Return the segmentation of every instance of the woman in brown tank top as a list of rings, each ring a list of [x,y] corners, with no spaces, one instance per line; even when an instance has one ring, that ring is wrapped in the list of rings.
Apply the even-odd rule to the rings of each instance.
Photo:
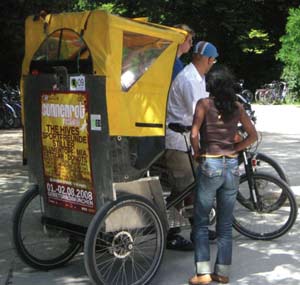
[[[195,262],[196,274],[189,281],[190,284],[209,284],[212,280],[221,283],[229,283],[229,273],[232,257],[232,215],[239,183],[239,176],[237,155],[239,151],[247,147],[257,140],[257,133],[242,105],[236,102],[236,97],[234,89],[235,81],[232,75],[225,67],[211,72],[207,77],[207,83],[210,94],[209,98],[202,99],[198,101],[195,111],[191,133],[191,142],[194,153],[193,157],[199,164],[197,182],[197,188],[195,197],[193,235],[195,250]],[[214,270],[210,270],[210,254],[208,233],[209,215],[215,199],[217,200],[217,223],[216,225],[218,250]],[[244,129],[248,134],[247,138],[239,142],[235,141],[237,131],[238,123],[241,123]]]

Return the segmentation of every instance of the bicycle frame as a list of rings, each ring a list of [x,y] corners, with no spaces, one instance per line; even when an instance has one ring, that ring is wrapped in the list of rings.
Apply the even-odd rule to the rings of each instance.
[[[186,132],[181,132],[184,138],[187,149],[187,152],[190,164],[194,179],[194,181],[188,185],[184,191],[178,195],[174,197],[171,201],[167,201],[166,208],[169,209],[173,206],[175,206],[182,202],[182,201],[190,195],[192,191],[196,186],[196,174],[193,162],[191,147],[188,143],[188,141],[186,137]],[[188,131],[188,128],[184,128],[182,129],[181,130],[182,126],[178,124],[177,126],[178,130],[184,131]],[[176,126],[173,126],[175,125],[171,123],[170,125],[176,128]]]
[[[254,182],[253,175],[253,171],[252,158],[250,154],[247,150],[243,150],[242,153],[243,160],[245,171],[247,178],[250,193],[250,197],[254,206],[256,210],[260,210],[261,207],[258,207],[259,196],[258,193],[256,186],[256,185]]]
[[[190,130],[190,127],[183,126],[179,124],[170,123],[169,128],[173,130],[182,134],[184,138],[187,149],[187,152],[189,159],[193,175],[195,180],[186,187],[186,189],[179,194],[175,196],[171,200],[167,201],[166,208],[169,209],[173,206],[179,205],[182,201],[190,195],[192,191],[196,186],[196,175],[194,166],[193,162],[191,146],[190,146],[186,137],[186,133]],[[243,160],[244,167],[249,187],[251,203],[247,206],[252,208],[252,203],[257,211],[262,210],[260,200],[256,186],[254,182],[253,175],[254,170],[253,169],[252,161],[252,157],[249,151],[246,149],[241,152]]]

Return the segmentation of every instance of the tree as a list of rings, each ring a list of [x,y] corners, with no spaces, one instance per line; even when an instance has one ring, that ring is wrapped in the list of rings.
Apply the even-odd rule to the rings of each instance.
[[[24,54],[24,25],[26,17],[34,14],[38,15],[41,10],[45,10],[52,13],[56,13],[66,11],[70,11],[71,7],[73,7],[73,1],[57,1],[39,0],[37,1],[23,0],[13,1],[0,1],[0,20],[1,34],[0,57],[0,81],[7,82],[14,84],[18,84],[20,80],[22,61]]]
[[[218,48],[221,53],[218,61],[230,67],[239,78],[245,78],[245,87],[254,89],[269,81],[279,79],[283,67],[283,63],[274,59],[280,47],[279,38],[283,35],[289,8],[299,6],[299,0],[217,0],[213,1],[205,0],[106,0],[70,0],[60,1],[38,0],[16,0],[12,1],[0,1],[0,23],[2,39],[0,49],[0,81],[19,82],[22,59],[24,52],[24,23],[26,16],[34,14],[38,15],[41,10],[54,13],[88,10],[101,8],[118,15],[129,17],[148,17],[149,21],[170,26],[181,23],[189,24],[196,32],[196,41],[202,39],[213,42]],[[187,57],[186,62],[191,58]]]
[[[277,58],[284,63],[283,73],[282,74],[282,78],[287,81],[290,89],[297,92],[299,97],[300,89],[300,63],[299,59],[300,49],[300,28],[299,30],[300,22],[300,7],[298,8],[293,8],[289,10],[289,15],[287,19],[286,30],[286,34],[279,39],[282,44],[281,48],[277,55]]]

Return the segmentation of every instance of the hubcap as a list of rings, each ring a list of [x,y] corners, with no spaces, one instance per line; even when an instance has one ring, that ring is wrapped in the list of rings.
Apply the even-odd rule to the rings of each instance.
[[[113,254],[118,258],[124,258],[131,254],[130,253],[133,249],[133,239],[130,233],[126,231],[121,231],[114,236],[112,243]]]

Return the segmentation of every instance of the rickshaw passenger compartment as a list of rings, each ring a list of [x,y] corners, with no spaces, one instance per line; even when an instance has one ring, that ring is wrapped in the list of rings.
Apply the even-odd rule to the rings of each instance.
[[[131,137],[109,136],[105,91],[105,77],[101,76],[87,75],[80,75],[85,77],[86,83],[86,88],[88,113],[89,119],[92,114],[101,114],[101,131],[96,131],[90,130],[89,135],[89,146],[91,167],[94,191],[96,202],[96,209],[100,209],[106,200],[114,200],[113,187],[119,191],[141,195],[149,199],[161,212],[165,217],[165,207],[163,203],[162,189],[158,178],[143,178],[152,162],[163,153],[162,141],[162,137]],[[62,67],[56,69],[56,73],[50,74],[29,75],[24,78],[24,86],[25,94],[31,94],[24,97],[24,105],[27,111],[25,115],[25,129],[29,172],[32,182],[38,185],[43,199],[46,217],[66,223],[66,227],[72,228],[72,225],[87,227],[90,221],[93,216],[88,213],[76,211],[71,211],[70,208],[57,207],[48,203],[47,198],[47,190],[44,172],[44,162],[42,140],[43,132],[41,118],[41,96],[44,94],[52,94],[53,86],[61,88],[54,92],[69,95],[70,76],[77,76],[73,74],[67,74],[67,70]],[[88,130],[92,127],[87,126]]]
[[[164,202],[163,191],[158,177],[146,177],[134,181],[126,182],[113,183],[113,187],[117,197],[120,195],[129,194],[133,194],[138,196],[142,196],[152,203],[164,218],[164,223],[167,227],[168,222],[167,221],[166,211],[166,207]],[[128,228],[140,228],[146,226],[147,221],[145,221],[143,216],[138,217],[134,213],[135,209],[133,208],[126,208],[126,211],[133,211],[132,217],[135,217],[135,219],[127,220]],[[118,228],[120,220],[121,222],[123,213],[120,211],[125,209],[122,209],[115,212],[113,218],[106,225],[108,231],[112,231]],[[129,214],[127,212],[126,216]]]

